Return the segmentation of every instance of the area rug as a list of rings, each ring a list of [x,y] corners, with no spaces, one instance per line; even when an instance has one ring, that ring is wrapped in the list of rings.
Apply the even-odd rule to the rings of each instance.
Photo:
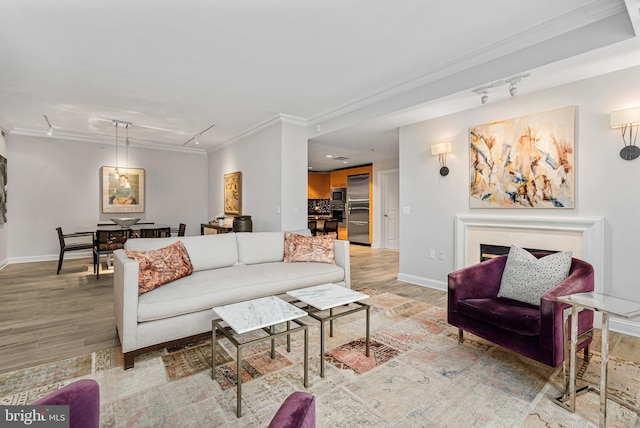
[[[457,330],[447,324],[444,309],[389,293],[378,293],[365,289],[371,308],[371,353],[365,357],[365,320],[362,312],[335,320],[334,337],[325,337],[325,378],[319,378],[319,323],[311,318],[303,319],[309,326],[309,392],[316,396],[317,427],[574,427],[595,427],[598,423],[598,398],[594,393],[581,396],[574,414],[553,404],[553,398],[560,394],[562,379],[558,371],[468,334],[462,346],[457,343]],[[298,335],[292,335],[291,351],[287,352],[285,338],[276,341],[276,359],[270,359],[270,342],[246,349],[240,371],[243,381],[243,417],[235,416],[237,368],[234,347],[222,336],[216,349],[216,380],[211,379],[211,342],[206,340],[137,357],[134,368],[124,371],[121,350],[116,348],[0,375],[0,405],[27,404],[60,387],[82,378],[97,379],[101,389],[101,427],[266,427],[285,398],[294,391],[303,390],[303,339]],[[640,369],[637,364],[613,359],[610,363],[610,385],[613,394],[638,404],[640,391]],[[608,427],[636,427],[637,415],[612,402],[609,407]],[[579,376],[581,381],[598,383],[600,355],[595,354],[590,363],[584,364]]]

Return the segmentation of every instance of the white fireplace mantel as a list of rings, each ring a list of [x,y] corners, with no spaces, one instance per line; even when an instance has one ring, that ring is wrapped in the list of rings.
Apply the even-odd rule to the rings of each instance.
[[[469,246],[469,238],[471,234],[480,231],[490,236],[498,234],[508,230],[513,241],[505,244],[523,246],[532,246],[530,242],[543,236],[555,245],[562,245],[563,240],[567,240],[567,245],[580,246],[573,251],[576,256],[592,264],[594,268],[595,280],[595,291],[602,292],[604,273],[604,217],[553,217],[531,216],[497,216],[475,215],[457,215],[455,219],[455,268],[459,269],[479,261],[468,261],[468,255],[472,250]],[[543,249],[557,249],[551,247],[547,247]],[[560,250],[565,248],[556,248]]]

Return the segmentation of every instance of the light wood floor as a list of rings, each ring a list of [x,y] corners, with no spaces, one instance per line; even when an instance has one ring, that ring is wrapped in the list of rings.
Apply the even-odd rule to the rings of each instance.
[[[58,360],[119,345],[114,318],[112,283],[113,276],[111,272],[104,272],[98,281],[93,273],[90,259],[65,259],[60,275],[56,275],[57,261],[9,265],[0,271],[0,288],[2,296],[0,311],[0,373]],[[352,288],[366,287],[389,292],[446,308],[446,292],[413,285],[397,281],[399,252],[351,245],[351,266]],[[610,355],[640,363],[640,339],[620,334],[610,333]],[[596,341],[592,349],[599,349],[599,335],[596,333]]]

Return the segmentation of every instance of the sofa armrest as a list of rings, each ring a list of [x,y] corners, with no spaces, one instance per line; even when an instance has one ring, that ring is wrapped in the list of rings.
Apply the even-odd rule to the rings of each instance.
[[[116,324],[123,352],[128,352],[136,349],[136,341],[138,297],[138,283],[139,265],[135,260],[128,258],[124,250],[120,249],[114,251],[114,304]]]
[[[458,301],[471,298],[485,298],[496,297],[500,287],[503,271],[506,264],[507,256],[502,256],[473,265],[453,272],[448,275],[448,309],[455,311],[457,306]]]
[[[571,305],[557,301],[557,297],[576,293],[589,292],[594,290],[594,271],[592,265],[584,261],[577,259],[572,259],[572,263],[568,277],[557,286],[542,296],[540,305],[541,327],[540,336],[542,345],[550,349],[564,349],[563,338],[563,310]],[[593,327],[593,311],[587,310],[580,312],[578,319],[579,323],[578,328],[579,335]]]
[[[344,269],[345,277],[344,281],[347,288],[351,288],[350,275],[350,242],[346,240],[334,240],[334,259],[336,264]]]

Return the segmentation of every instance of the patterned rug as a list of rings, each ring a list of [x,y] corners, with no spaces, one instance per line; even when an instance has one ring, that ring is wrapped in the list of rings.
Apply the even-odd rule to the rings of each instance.
[[[325,378],[319,378],[319,323],[311,318],[303,319],[309,326],[309,392],[315,395],[318,427],[551,427],[594,427],[598,425],[598,395],[589,393],[579,397],[576,412],[572,414],[552,402],[560,393],[562,378],[558,371],[467,334],[463,345],[457,344],[457,330],[446,323],[446,310],[389,293],[378,293],[364,289],[371,307],[371,328],[370,357],[365,357],[364,312],[335,320],[334,337],[325,337]],[[287,395],[302,389],[303,341],[300,334],[293,334],[289,353],[284,338],[276,340],[276,359],[270,359],[270,342],[246,349],[243,354],[243,415],[239,420],[235,415],[237,368],[235,348],[223,337],[219,338],[216,355],[216,380],[211,380],[211,342],[205,340],[148,354],[137,358],[134,369],[124,371],[121,350],[116,348],[0,375],[0,404],[27,404],[60,387],[82,378],[97,379],[101,388],[101,427],[266,427]],[[609,364],[609,386],[613,394],[637,405],[640,401],[640,367],[636,364],[612,358]],[[639,419],[636,414],[610,401],[607,427],[635,427]],[[579,375],[580,382],[599,383],[600,355],[594,354],[590,363],[583,363]]]

